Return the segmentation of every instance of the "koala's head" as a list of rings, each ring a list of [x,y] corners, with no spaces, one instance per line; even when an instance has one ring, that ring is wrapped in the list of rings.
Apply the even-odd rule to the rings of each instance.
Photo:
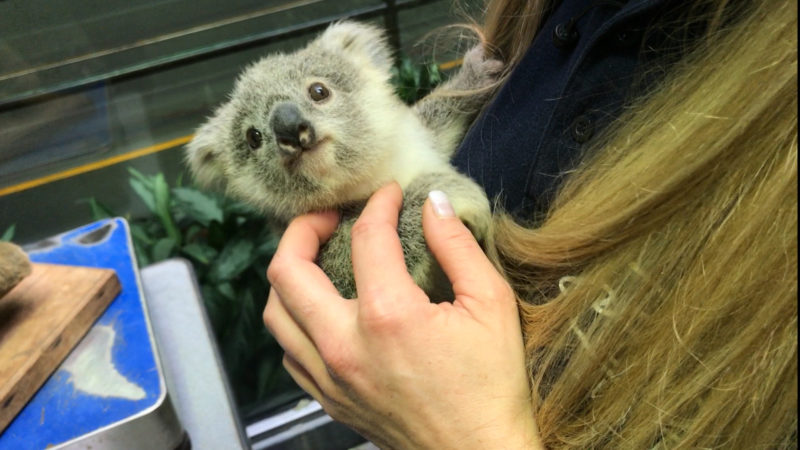
[[[294,53],[267,56],[249,67],[241,74],[230,97],[198,131],[187,147],[187,161],[196,179],[204,185],[224,185],[228,193],[282,219],[312,210],[334,207],[345,201],[352,201],[358,186],[370,180],[373,170],[387,158],[384,142],[396,140],[391,134],[396,112],[404,108],[389,83],[392,61],[391,52],[381,31],[374,27],[348,22],[341,22],[331,26],[308,46]]]

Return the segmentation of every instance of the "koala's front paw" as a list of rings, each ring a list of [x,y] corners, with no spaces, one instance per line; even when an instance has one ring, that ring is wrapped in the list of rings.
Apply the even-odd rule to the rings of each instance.
[[[472,198],[463,196],[453,195],[450,199],[456,214],[463,223],[469,228],[476,240],[482,244],[486,243],[489,238],[491,232],[492,216],[488,202],[484,196],[474,197]]]
[[[444,170],[420,176],[404,190],[404,210],[417,211],[421,215],[421,208],[431,191],[441,191],[445,193],[456,215],[470,230],[476,239],[482,243],[486,243],[492,232],[493,218],[489,201],[482,187],[465,175],[458,173],[454,168],[450,167]],[[421,221],[421,216],[416,223],[418,228]]]
[[[462,67],[458,75],[457,88],[465,90],[475,90],[488,87],[496,83],[505,65],[499,60],[491,58],[480,43],[465,53],[462,62]]]

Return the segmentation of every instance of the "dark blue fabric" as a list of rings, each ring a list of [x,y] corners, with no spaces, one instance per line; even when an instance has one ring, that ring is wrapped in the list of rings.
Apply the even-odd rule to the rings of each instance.
[[[670,2],[665,0],[646,0],[623,2],[564,0],[549,15],[529,50],[495,98],[471,127],[454,158],[455,165],[483,186],[491,198],[499,197],[504,208],[519,217],[530,217],[545,210],[564,173],[571,169],[593,137],[619,114],[626,100],[630,98],[635,74],[647,61],[649,52],[642,50],[656,48],[664,44],[664,36],[669,33],[647,33],[647,45],[643,45],[644,31],[652,23],[667,14]],[[572,48],[558,48],[553,41],[553,28],[577,17],[575,28],[580,35]]]

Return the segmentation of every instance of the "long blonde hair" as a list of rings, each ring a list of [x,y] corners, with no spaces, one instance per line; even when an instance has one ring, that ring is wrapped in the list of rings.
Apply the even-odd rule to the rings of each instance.
[[[532,400],[540,432],[547,448],[797,447],[797,4],[793,0],[736,2],[743,8],[723,18],[733,8],[705,8],[708,33],[653,93],[628,110],[589,156],[568,178],[544,221],[532,228],[503,216],[497,219],[497,244],[504,268],[520,296],[521,315],[532,386]],[[541,12],[541,2],[499,1],[489,11],[486,33],[489,40],[507,36],[498,45],[510,61],[518,57],[517,45],[492,14],[527,6]],[[519,36],[526,46],[533,36]]]
[[[546,0],[516,0],[512,1],[489,1],[484,15],[483,37],[493,54],[505,62],[508,68],[513,68],[523,56],[539,28],[548,4]]]

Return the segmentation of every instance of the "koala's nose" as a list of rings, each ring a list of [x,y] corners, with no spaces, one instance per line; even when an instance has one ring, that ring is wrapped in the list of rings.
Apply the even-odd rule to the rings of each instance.
[[[310,122],[304,118],[297,106],[291,103],[283,103],[276,106],[271,121],[271,126],[276,138],[279,147],[282,151],[292,154],[312,148],[316,142],[316,138],[314,129]]]

